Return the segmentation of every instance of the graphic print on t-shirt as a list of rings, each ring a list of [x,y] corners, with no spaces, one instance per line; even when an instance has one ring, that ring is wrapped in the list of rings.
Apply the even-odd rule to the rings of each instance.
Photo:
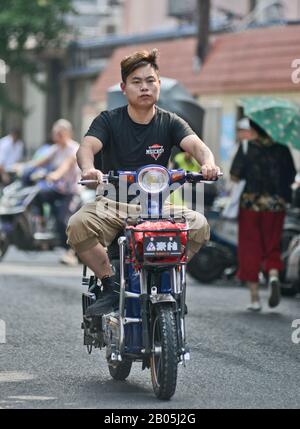
[[[150,147],[146,150],[146,154],[149,155],[156,160],[164,153],[164,147],[158,144],[153,144],[155,145],[149,146]]]

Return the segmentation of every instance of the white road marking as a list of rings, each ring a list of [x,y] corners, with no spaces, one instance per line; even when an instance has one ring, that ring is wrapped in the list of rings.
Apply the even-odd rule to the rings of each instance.
[[[15,275],[34,277],[47,276],[51,277],[55,276],[62,277],[74,277],[79,278],[82,273],[82,267],[80,266],[75,268],[73,267],[61,267],[55,266],[51,267],[47,266],[30,266],[26,265],[6,263],[7,264],[0,264],[0,274]]]
[[[25,372],[19,371],[0,371],[0,383],[5,382],[16,382],[32,380],[37,377],[33,375]]]
[[[5,321],[1,320],[0,321],[0,344],[5,344],[6,342],[6,326]]]
[[[25,401],[45,401],[58,399],[54,397],[39,396],[23,395],[20,396],[9,396],[8,399],[12,399],[24,402]]]

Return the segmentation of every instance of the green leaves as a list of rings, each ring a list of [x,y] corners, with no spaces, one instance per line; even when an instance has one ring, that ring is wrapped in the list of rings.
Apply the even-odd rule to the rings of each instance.
[[[64,20],[65,15],[73,12],[71,0],[1,0],[0,5],[0,59],[4,60],[11,71],[18,71],[25,75],[33,76],[36,72],[38,68],[35,55],[44,51],[50,47],[58,47],[64,42],[65,36],[68,30]],[[3,87],[0,92],[0,106],[6,100],[6,105],[8,98],[3,95],[5,91]]]
[[[4,55],[6,50],[23,48],[30,38],[36,41],[37,45],[42,44],[47,46],[47,43],[59,40],[67,29],[63,19],[64,15],[72,11],[71,0],[1,0],[0,13],[0,25],[1,33],[0,37],[4,43],[0,44],[0,57]]]

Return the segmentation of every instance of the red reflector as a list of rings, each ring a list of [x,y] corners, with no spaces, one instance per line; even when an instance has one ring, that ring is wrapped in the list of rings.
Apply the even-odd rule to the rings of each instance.
[[[172,176],[172,181],[175,182],[181,180],[184,176],[185,173],[172,173],[171,178]]]

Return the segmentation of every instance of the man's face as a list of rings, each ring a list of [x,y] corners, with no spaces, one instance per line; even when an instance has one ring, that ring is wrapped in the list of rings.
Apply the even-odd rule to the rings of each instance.
[[[145,66],[140,67],[131,73],[127,78],[126,83],[121,83],[121,88],[128,100],[129,104],[135,107],[142,108],[149,108],[154,105],[157,101],[159,97],[160,89],[160,81],[158,76],[156,72],[150,64]]]

